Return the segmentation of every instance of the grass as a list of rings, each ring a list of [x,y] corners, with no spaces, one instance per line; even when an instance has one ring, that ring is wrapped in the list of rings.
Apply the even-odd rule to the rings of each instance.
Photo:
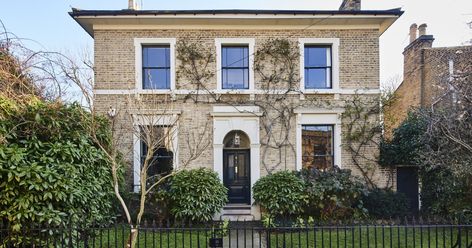
[[[227,233],[223,240],[226,248],[231,240],[231,247],[253,247],[292,248],[344,247],[349,248],[360,247],[397,247],[401,248],[432,247],[472,247],[472,226],[464,226],[459,229],[457,226],[440,225],[436,226],[383,226],[330,227],[302,228],[280,228],[274,229],[252,228],[233,230]],[[139,232],[137,247],[186,247],[209,247],[209,240],[212,236],[212,230],[208,228],[194,228],[190,229],[174,228],[161,229],[155,228],[142,228]],[[125,247],[130,234],[130,229],[126,226],[118,226],[113,228],[96,229],[93,236],[85,242],[83,238],[77,236],[77,232],[66,232],[62,236],[57,236],[53,239],[48,239],[47,243],[42,243],[44,247],[68,247],[69,241],[72,237],[74,247]],[[461,239],[460,246],[456,243],[460,234]]]
[[[273,232],[270,236],[271,247],[368,247],[401,247],[405,248],[428,247],[453,247],[457,243],[459,231],[457,227],[444,226],[424,227],[385,226],[385,227],[364,226],[362,227],[347,228],[335,227],[329,227],[313,229],[300,229],[298,230],[292,229],[282,233]],[[470,247],[472,244],[472,227],[464,227],[460,230],[461,238],[461,246],[456,247]]]

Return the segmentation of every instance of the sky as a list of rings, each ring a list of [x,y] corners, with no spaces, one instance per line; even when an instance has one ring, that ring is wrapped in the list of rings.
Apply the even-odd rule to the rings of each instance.
[[[366,10],[377,9],[381,10],[401,7],[406,13],[380,37],[380,75],[381,83],[385,86],[398,85],[401,81],[401,76],[403,72],[403,58],[402,51],[409,41],[408,36],[409,26],[413,23],[428,25],[427,34],[432,34],[435,38],[434,47],[463,45],[467,41],[472,39],[472,29],[466,24],[472,21],[472,0],[362,0],[362,9]],[[0,0],[0,19],[9,31],[22,38],[30,40],[25,42],[27,46],[36,49],[72,53],[86,49],[93,50],[93,40],[67,13],[73,7],[81,9],[120,9],[127,8],[127,0]],[[143,9],[281,9],[321,9],[326,10],[338,8],[343,0],[218,0],[175,0],[171,1],[155,0],[140,0]]]

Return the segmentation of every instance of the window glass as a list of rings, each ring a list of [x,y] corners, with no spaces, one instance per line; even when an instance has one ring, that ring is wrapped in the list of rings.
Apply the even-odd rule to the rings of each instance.
[[[249,89],[249,50],[247,46],[222,46],[222,89]]]
[[[170,46],[143,46],[142,52],[143,54],[142,68],[143,76],[143,89],[170,89]]]
[[[331,48],[327,46],[305,46],[304,50],[305,78],[305,89],[322,89],[331,88]]]
[[[172,146],[173,128],[170,126],[141,126],[141,164],[143,165],[145,161],[149,148],[152,147],[153,151],[152,156],[149,161],[148,176],[161,175],[165,175],[171,172],[173,168],[173,144]]]
[[[323,170],[330,168],[334,165],[334,157],[333,134],[333,125],[302,125],[302,168],[314,168]]]

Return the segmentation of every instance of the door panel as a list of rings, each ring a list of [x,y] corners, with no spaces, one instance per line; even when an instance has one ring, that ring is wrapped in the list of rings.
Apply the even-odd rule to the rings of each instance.
[[[224,150],[224,167],[223,178],[224,184],[228,189],[228,195],[229,203],[237,203],[250,204],[250,169],[249,158],[250,154],[249,150]]]
[[[397,191],[402,193],[406,196],[409,201],[409,210],[411,214],[417,214],[419,209],[419,196],[418,173],[418,169],[414,167],[397,167]]]

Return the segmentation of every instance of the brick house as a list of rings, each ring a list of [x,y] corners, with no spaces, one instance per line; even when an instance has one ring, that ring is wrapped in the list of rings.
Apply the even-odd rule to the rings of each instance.
[[[341,118],[345,101],[357,93],[366,99],[379,101],[379,38],[403,12],[399,9],[387,10],[361,10],[359,0],[345,0],[339,10],[328,11],[310,10],[136,10],[131,3],[127,10],[74,10],[69,14],[94,38],[95,64],[95,107],[104,114],[110,109],[127,109],[126,113],[116,120],[120,128],[121,150],[130,165],[129,179],[136,186],[140,180],[136,175],[140,168],[143,145],[132,131],[133,126],[154,125],[164,130],[175,130],[171,140],[162,145],[174,168],[179,168],[189,153],[189,145],[186,139],[194,133],[203,134],[208,127],[210,144],[199,156],[188,164],[188,168],[206,167],[216,171],[229,190],[229,202],[239,207],[225,213],[248,214],[260,219],[257,207],[252,205],[251,186],[261,177],[271,171],[282,170],[298,170],[304,167],[328,168],[335,165],[359,173],[353,165],[349,151],[343,147],[344,124]],[[295,45],[296,58],[293,62],[296,79],[296,90],[281,87],[265,92],[263,74],[256,72],[261,66],[255,64],[254,54],[269,40],[278,38],[286,40]],[[216,57],[208,65],[212,72],[197,88],[178,72],[183,63],[179,58],[179,41],[196,44]],[[284,123],[277,118],[267,119],[279,110],[261,103],[260,99],[279,96],[285,91],[282,103],[274,101],[275,106],[293,104]],[[139,109],[125,106],[125,97],[130,96],[145,98],[149,105]],[[157,123],[144,123],[139,115],[166,116]],[[373,177],[379,185],[386,184],[386,176],[379,168]],[[169,99],[169,107],[151,104],[155,99]],[[375,156],[379,149],[373,146],[363,151]],[[284,130],[284,139],[277,140]],[[232,99],[230,103],[220,99]]]
[[[392,103],[385,111],[385,134],[387,138],[391,138],[394,130],[404,121],[411,108],[434,108],[442,104],[446,104],[455,102],[453,87],[449,82],[455,74],[469,70],[472,63],[472,46],[438,47],[432,47],[434,39],[433,35],[426,35],[427,24],[423,24],[418,27],[416,24],[412,24],[409,31],[410,37],[410,42],[405,48],[403,53],[404,57],[404,70],[403,81],[399,86],[394,93],[395,99]],[[408,165],[397,166],[396,177],[397,175],[397,191],[403,193],[410,199],[411,209],[415,212],[419,210],[419,183],[417,167],[412,167]]]
[[[415,107],[430,108],[444,100],[453,101],[453,95],[443,96],[450,88],[448,82],[453,75],[458,72],[464,72],[472,62],[472,46],[436,47],[433,48],[434,36],[426,34],[427,25],[423,24],[418,27],[415,23],[410,26],[410,43],[405,48],[403,53],[404,57],[404,67],[403,80],[394,93],[397,100],[386,110],[386,131],[387,137],[390,137],[394,129],[399,126],[406,117],[410,109]]]

